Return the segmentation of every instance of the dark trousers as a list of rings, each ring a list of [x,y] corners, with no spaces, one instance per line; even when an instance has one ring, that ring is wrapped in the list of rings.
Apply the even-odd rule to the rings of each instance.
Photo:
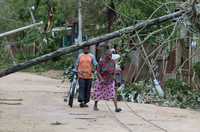
[[[78,102],[82,103],[86,103],[85,104],[89,102],[90,100],[90,95],[92,80],[90,79],[79,79],[78,83],[79,81],[79,93]]]

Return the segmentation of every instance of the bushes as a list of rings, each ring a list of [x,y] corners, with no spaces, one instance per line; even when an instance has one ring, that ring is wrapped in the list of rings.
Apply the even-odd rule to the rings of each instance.
[[[141,103],[147,103],[156,104],[162,106],[172,107],[187,108],[200,108],[200,90],[194,90],[188,85],[184,82],[180,80],[170,79],[165,82],[165,87],[163,88],[165,92],[165,97],[163,98],[159,97],[156,93],[153,86],[152,81],[141,81],[137,83],[130,84],[126,84],[125,88],[118,91],[118,97],[126,101]]]
[[[153,92],[152,89],[153,85],[152,85],[151,81],[139,81],[138,83],[126,84],[124,88],[119,88],[118,93],[118,97],[123,100],[131,102],[144,103],[148,103],[149,100],[146,99],[155,94],[154,90]]]
[[[198,90],[194,90],[188,85],[184,82],[179,80],[171,79],[169,79],[165,84],[165,91],[166,97],[165,97],[167,101],[163,105],[171,106],[173,107],[188,108],[186,107],[193,108],[199,108],[200,106],[199,97],[200,99],[200,91]]]
[[[188,86],[185,82],[178,80],[172,79],[170,79],[166,81],[165,86],[165,91],[166,95],[172,95],[172,96],[176,95],[180,93],[182,93],[186,95],[188,94],[188,91],[192,89],[192,88]]]

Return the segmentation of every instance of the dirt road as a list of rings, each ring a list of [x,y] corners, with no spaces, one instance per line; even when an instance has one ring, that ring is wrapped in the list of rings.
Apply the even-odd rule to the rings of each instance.
[[[0,132],[133,132],[200,132],[200,112],[171,108],[160,107],[152,105],[146,105],[120,102],[120,106],[123,110],[122,112],[117,114],[113,112],[113,106],[112,102],[100,102],[100,111],[96,112],[92,110],[92,101],[89,108],[85,108],[79,109],[77,102],[74,108],[70,108],[63,102],[63,98],[65,89],[61,87],[61,83],[60,80],[51,79],[41,76],[24,73],[16,73],[0,79]]]

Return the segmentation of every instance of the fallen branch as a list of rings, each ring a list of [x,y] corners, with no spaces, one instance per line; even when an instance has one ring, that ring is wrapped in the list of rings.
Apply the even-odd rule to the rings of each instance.
[[[149,64],[147,62],[150,57],[156,53],[154,52],[156,52],[162,48],[163,48],[166,43],[168,43],[168,41],[172,36],[175,32],[175,31],[177,24],[176,22],[176,24],[172,24],[165,27],[161,29],[155,31],[151,33],[141,42],[137,45],[135,46],[141,46],[145,41],[146,43],[146,39],[147,40],[152,36],[155,34],[159,33],[159,32],[172,26],[175,25],[172,32],[167,39],[163,42],[154,50],[144,59],[144,62],[140,68],[137,74],[135,79],[133,80],[136,81],[136,79],[140,76],[138,75],[142,72],[141,71],[143,68],[146,62],[147,66]],[[154,61],[156,60],[155,58]]]

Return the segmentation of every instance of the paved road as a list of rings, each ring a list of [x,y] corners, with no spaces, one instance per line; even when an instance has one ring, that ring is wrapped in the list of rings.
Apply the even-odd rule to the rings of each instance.
[[[0,79],[0,132],[200,132],[200,112],[198,112],[173,108],[160,107],[152,105],[137,104],[121,102],[119,104],[123,111],[123,112],[117,114],[113,112],[113,106],[112,102],[100,102],[100,111],[96,112],[92,110],[92,101],[89,108],[82,108],[81,110],[76,102],[74,109],[69,107],[63,102],[63,99],[65,88],[63,88],[59,80],[51,79],[45,77],[24,73],[16,73]]]

